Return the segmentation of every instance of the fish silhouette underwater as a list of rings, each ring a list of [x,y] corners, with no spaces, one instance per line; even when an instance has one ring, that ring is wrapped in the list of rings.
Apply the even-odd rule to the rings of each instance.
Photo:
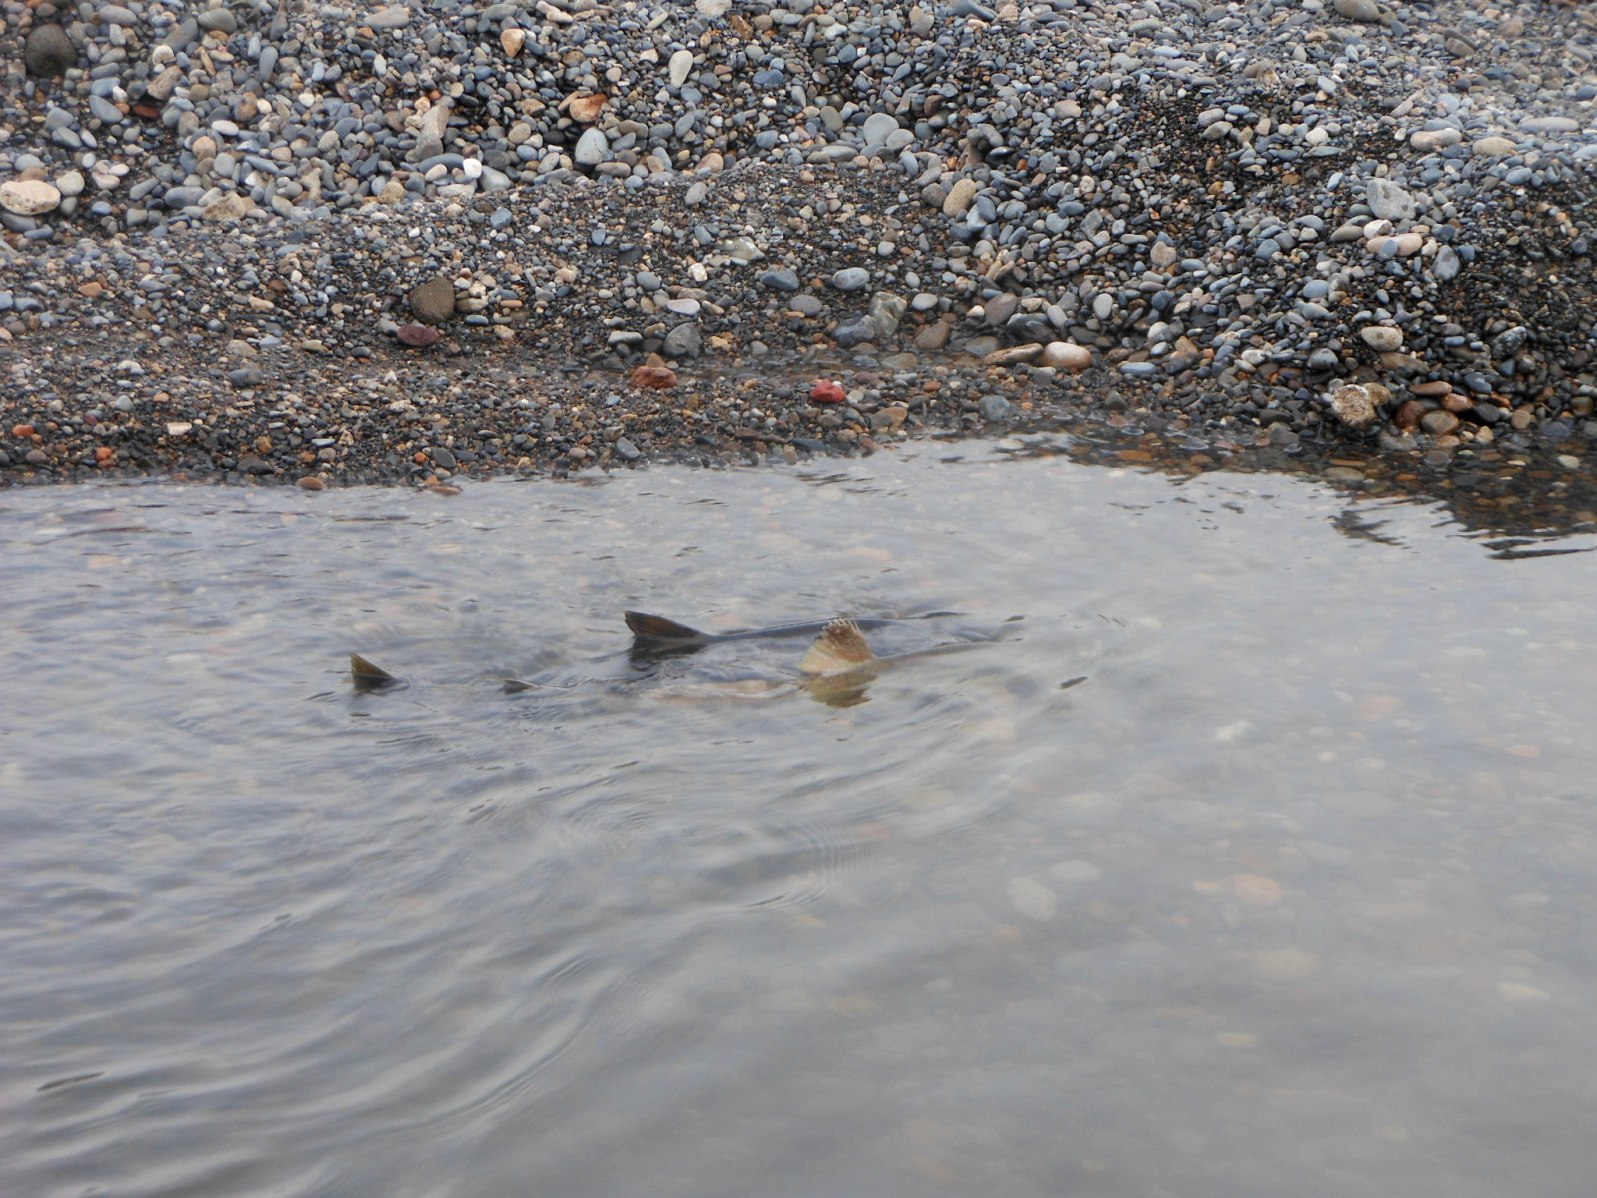
[[[885,671],[921,658],[974,648],[999,638],[957,640],[906,653],[877,655],[866,639],[862,630],[907,622],[885,617],[837,618],[718,633],[705,632],[658,615],[627,611],[624,618],[635,639],[628,656],[636,669],[647,670],[664,660],[696,652],[720,643],[808,636],[813,638],[797,663],[796,676],[696,682],[659,688],[658,697],[674,701],[772,697],[798,690],[827,705],[847,706],[864,701],[869,684]],[[360,654],[350,654],[350,677],[356,692],[370,693],[404,689],[410,680],[391,673]],[[510,695],[533,691],[570,691],[582,689],[588,682],[631,684],[648,679],[649,674],[629,678],[565,683],[504,679],[503,690]],[[907,619],[923,619],[957,614],[950,612],[936,612]]]

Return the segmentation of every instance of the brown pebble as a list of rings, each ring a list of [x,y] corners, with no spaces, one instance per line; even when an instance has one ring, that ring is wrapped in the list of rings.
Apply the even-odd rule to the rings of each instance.
[[[426,325],[409,324],[398,327],[396,338],[404,345],[416,348],[424,348],[435,344],[442,339],[442,334],[435,328]]]
[[[455,292],[451,279],[445,276],[437,276],[413,288],[408,295],[409,306],[419,322],[430,324],[443,323],[455,314]]]
[[[1414,399],[1410,399],[1402,404],[1398,409],[1394,417],[1394,421],[1398,428],[1407,431],[1411,431],[1419,426],[1421,420],[1427,409],[1421,401]]]
[[[1331,407],[1334,415],[1345,425],[1354,429],[1364,429],[1375,423],[1379,417],[1368,387],[1351,383],[1338,388],[1331,397]]]
[[[651,365],[645,364],[637,367],[630,376],[630,382],[635,387],[657,390],[669,390],[675,387],[678,381],[676,373],[668,367],[661,365]]]
[[[1426,413],[1420,420],[1420,426],[1426,432],[1434,436],[1440,436],[1454,432],[1461,425],[1458,417],[1452,413],[1444,410],[1437,410]]]
[[[30,424],[20,423],[13,426],[11,430],[11,435],[15,438],[23,439],[35,436],[35,428]]]
[[[578,94],[570,98],[568,111],[572,119],[584,124],[590,124],[597,120],[608,102],[608,97],[602,94]]]
[[[908,414],[907,406],[895,403],[888,406],[873,414],[873,427],[895,430],[901,428],[907,420]]]
[[[302,477],[297,480],[298,487],[307,491],[320,491],[325,489],[325,483],[320,477],[313,475],[308,475]]]

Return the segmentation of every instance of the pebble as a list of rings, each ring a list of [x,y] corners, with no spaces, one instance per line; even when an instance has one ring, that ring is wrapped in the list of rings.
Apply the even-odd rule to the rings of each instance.
[[[197,24],[200,29],[207,32],[221,32],[227,34],[231,34],[237,31],[237,21],[232,11],[226,8],[215,8],[202,13],[197,18]]]
[[[1333,0],[1333,10],[1339,16],[1356,21],[1370,23],[1378,21],[1380,17],[1380,10],[1376,0]]]
[[[661,364],[645,364],[637,367],[630,376],[632,386],[652,390],[670,390],[677,386],[678,377],[675,371]]]
[[[693,55],[691,51],[686,49],[680,49],[672,53],[668,66],[668,77],[673,87],[681,87],[686,81],[693,67]]]
[[[432,325],[443,323],[454,315],[456,308],[456,298],[455,289],[450,279],[440,276],[418,285],[409,292],[408,301],[411,311],[421,323]]]
[[[1462,141],[1463,136],[1460,130],[1450,127],[1446,127],[1436,130],[1419,130],[1410,136],[1410,145],[1415,149],[1422,152],[1429,152],[1455,145]]]
[[[1457,277],[1462,269],[1462,261],[1456,250],[1445,244],[1438,251],[1433,261],[1431,269],[1438,282],[1448,282]]]
[[[601,93],[589,93],[572,97],[567,109],[573,119],[585,124],[590,124],[597,120],[608,104],[608,97]]]
[[[1045,367],[1075,371],[1086,369],[1092,363],[1092,354],[1089,349],[1069,342],[1055,341],[1044,345],[1039,361]]]
[[[866,119],[862,127],[862,138],[867,146],[884,144],[891,135],[901,132],[897,118],[888,113],[874,113]]]
[[[1517,149],[1516,144],[1508,138],[1499,136],[1488,136],[1479,139],[1472,143],[1471,149],[1473,154],[1485,157],[1500,157],[1515,153]]]
[[[979,409],[983,419],[989,423],[1005,423],[1010,419],[1013,413],[1013,406],[1008,399],[1001,395],[990,394],[982,397],[979,402]]]
[[[117,106],[101,96],[91,95],[88,101],[88,105],[91,115],[105,125],[117,125],[123,122],[123,113]]]
[[[1023,916],[1037,922],[1050,922],[1057,913],[1058,902],[1056,892],[1042,883],[1027,877],[1017,877],[1008,882],[1008,897],[1013,908]]]
[[[1416,203],[1412,194],[1399,184],[1383,178],[1372,178],[1366,186],[1366,200],[1372,213],[1379,218],[1395,221],[1412,219],[1416,212]]]
[[[832,286],[842,291],[849,292],[862,290],[869,286],[871,281],[871,275],[868,270],[858,267],[849,267],[838,271],[832,275],[830,282]]]
[[[702,335],[698,324],[690,321],[674,326],[663,339],[661,352],[668,358],[695,357],[700,354],[702,346]]]
[[[961,216],[968,211],[980,189],[980,184],[973,178],[965,177],[956,181],[949,190],[942,204],[942,210],[945,215],[953,217]]]
[[[57,187],[43,180],[28,179],[24,180],[9,180],[0,184],[0,206],[12,213],[24,216],[38,215],[54,210],[60,203],[63,194]]]
[[[1036,344],[1018,346],[991,350],[983,355],[984,361],[993,366],[1006,367],[1029,362],[1038,357],[1042,352],[1044,347]],[[975,349],[980,343],[972,341],[970,348]]]
[[[362,21],[374,30],[381,31],[393,30],[405,27],[411,22],[412,13],[410,8],[402,5],[391,5],[378,8],[364,15]]]
[[[1527,131],[1537,133],[1573,133],[1580,129],[1580,122],[1571,117],[1561,116],[1529,116],[1520,120],[1519,127]]]
[[[27,75],[46,78],[60,76],[78,64],[78,50],[63,27],[57,24],[42,24],[32,29],[25,40],[23,58]]]
[[[1368,389],[1362,385],[1353,384],[1340,387],[1330,397],[1331,408],[1337,420],[1349,428],[1356,430],[1368,429],[1380,419],[1378,409]]]
[[[1458,429],[1461,423],[1459,417],[1450,411],[1440,409],[1427,412],[1420,418],[1419,424],[1424,431],[1432,435],[1443,435],[1451,433]]]
[[[606,161],[610,153],[608,140],[604,132],[598,128],[589,128],[580,137],[573,151],[573,159],[578,165],[594,166]]]
[[[442,339],[442,334],[434,327],[424,324],[408,324],[399,327],[396,332],[396,338],[404,345],[415,348],[424,348],[437,343]]]

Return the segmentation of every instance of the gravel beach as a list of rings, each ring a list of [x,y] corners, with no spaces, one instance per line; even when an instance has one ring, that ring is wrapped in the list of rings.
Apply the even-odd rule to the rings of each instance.
[[[1597,211],[1597,6],[1541,0],[1060,0],[992,5],[549,0],[318,5],[298,1],[0,3],[0,480],[45,483],[132,472],[319,486],[676,461],[716,464],[868,451],[923,432],[1025,432],[1064,419],[1096,419],[1181,440],[1305,454],[1425,458],[1542,451],[1578,456],[1597,439]]]

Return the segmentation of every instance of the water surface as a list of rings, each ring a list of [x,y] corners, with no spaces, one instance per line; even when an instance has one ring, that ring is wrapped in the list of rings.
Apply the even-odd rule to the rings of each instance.
[[[37,1195],[968,1195],[1571,1195],[1597,1175],[1589,1113],[1597,1103],[1597,869],[1590,536],[1557,540],[1561,555],[1503,558],[1431,505],[1357,501],[1313,481],[1216,473],[1179,483],[1151,473],[924,445],[907,455],[784,471],[642,472],[580,482],[476,485],[455,498],[394,490],[296,491],[144,486],[0,494],[6,625],[0,785],[0,1193]],[[870,633],[881,653],[985,642],[903,663],[839,706],[791,684],[803,642],[731,643],[639,669],[619,615],[639,607],[716,630],[837,614],[961,613]],[[353,650],[408,678],[403,691],[355,695],[344,671]],[[505,676],[541,684],[506,696]]]

